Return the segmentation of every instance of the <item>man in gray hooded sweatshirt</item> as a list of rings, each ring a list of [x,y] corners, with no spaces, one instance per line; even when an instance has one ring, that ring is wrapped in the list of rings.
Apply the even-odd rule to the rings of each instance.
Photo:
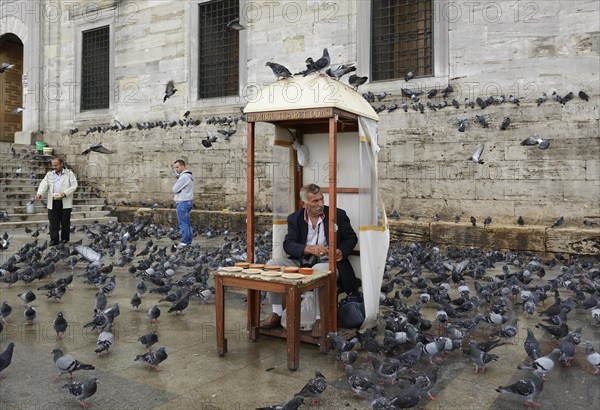
[[[174,162],[174,167],[177,174],[177,180],[172,189],[174,194],[174,199],[176,203],[176,211],[182,238],[181,243],[177,246],[180,249],[191,244],[193,235],[190,220],[190,214],[192,207],[192,202],[194,194],[194,178],[191,171],[187,170],[185,162],[179,159]]]

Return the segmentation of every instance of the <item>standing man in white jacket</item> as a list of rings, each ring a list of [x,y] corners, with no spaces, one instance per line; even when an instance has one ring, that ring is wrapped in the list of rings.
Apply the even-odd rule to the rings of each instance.
[[[176,248],[181,249],[191,244],[193,235],[190,220],[190,214],[192,207],[192,202],[194,194],[194,178],[191,171],[187,170],[185,162],[179,159],[174,162],[174,166],[177,176],[177,180],[172,189],[174,194],[174,199],[176,203],[176,211],[182,238],[181,242]]]
[[[71,170],[64,168],[64,163],[62,158],[53,158],[51,161],[52,171],[48,172],[39,185],[35,199],[40,200],[44,194],[47,194],[47,202],[48,216],[50,228],[50,246],[54,246],[59,244],[59,231],[60,233],[60,241],[65,242],[69,242],[70,236],[70,220],[73,203],[73,193],[77,188],[78,184],[76,176]]]

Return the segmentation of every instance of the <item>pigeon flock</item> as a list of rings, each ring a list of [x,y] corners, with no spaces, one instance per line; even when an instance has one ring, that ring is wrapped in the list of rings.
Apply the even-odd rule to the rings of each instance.
[[[402,245],[396,241],[390,247],[380,297],[380,314],[374,327],[360,332],[352,330],[329,334],[330,360],[339,361],[346,374],[340,378],[350,400],[369,399],[373,409],[411,408],[435,399],[436,392],[458,365],[464,367],[473,366],[473,373],[482,378],[493,376],[496,363],[509,360],[502,347],[524,340],[518,380],[511,384],[497,386],[496,392],[519,397],[530,407],[544,402],[544,385],[559,382],[552,378],[558,366],[569,372],[587,372],[596,375],[600,372],[600,356],[594,348],[599,343],[597,327],[600,323],[600,265],[597,257],[550,255],[542,257],[524,252],[504,252],[476,249],[439,248],[431,244]],[[0,324],[5,325],[22,308],[25,323],[36,323],[39,311],[55,310],[54,328],[57,346],[52,352],[58,380],[63,375],[80,379],[64,386],[84,406],[97,391],[98,375],[87,375],[102,368],[103,356],[120,356],[119,340],[113,332],[122,312],[143,316],[150,331],[134,335],[139,349],[135,356],[120,359],[141,362],[157,372],[169,364],[169,347],[161,344],[164,321],[186,320],[188,305],[212,303],[214,290],[209,281],[209,271],[247,259],[245,252],[245,233],[213,228],[195,229],[194,235],[223,245],[205,251],[199,244],[180,250],[164,244],[177,239],[179,230],[141,221],[128,224],[114,223],[81,226],[74,230],[84,238],[76,242],[50,247],[38,238],[26,243],[0,266],[1,284],[19,289],[15,300],[4,300],[0,308]],[[60,343],[69,332],[70,318],[87,309],[89,316],[84,328],[98,335],[88,346],[98,360],[84,362]],[[282,397],[280,403],[261,408],[285,409],[318,404],[329,382],[317,369],[314,377],[292,397]],[[271,256],[271,232],[256,237],[256,262],[266,262]],[[15,377],[11,364],[13,349],[20,344],[10,342],[0,355],[0,376]],[[134,287],[124,292],[133,296],[128,307],[110,300],[122,282]],[[69,304],[71,290],[77,283],[77,292],[88,292],[89,305],[75,307]],[[46,292],[46,298],[40,298],[40,292]]]

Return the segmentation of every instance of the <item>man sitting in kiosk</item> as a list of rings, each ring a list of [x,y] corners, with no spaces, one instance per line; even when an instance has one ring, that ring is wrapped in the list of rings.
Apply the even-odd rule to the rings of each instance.
[[[300,267],[310,265],[315,269],[329,270],[328,257],[329,230],[328,207],[324,205],[324,198],[320,187],[315,184],[309,184],[302,187],[299,194],[304,208],[289,215],[287,219],[288,230],[283,243],[283,248],[290,258],[269,260],[267,264],[272,265]],[[349,295],[358,296],[358,282],[351,264],[348,258],[359,240],[345,211],[337,207],[336,216],[338,228],[336,236],[336,253],[337,271],[342,291]],[[272,312],[266,320],[260,323],[260,328],[271,329],[280,325],[283,312],[282,294],[270,293]],[[313,326],[313,336],[318,336],[318,323]],[[317,310],[317,321],[320,317],[319,310]]]

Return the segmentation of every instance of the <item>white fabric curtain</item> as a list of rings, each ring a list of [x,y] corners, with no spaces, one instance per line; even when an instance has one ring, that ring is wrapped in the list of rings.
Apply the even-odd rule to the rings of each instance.
[[[377,156],[379,149],[377,142],[377,122],[367,118],[359,117],[360,176],[359,187],[359,230],[361,275],[366,317],[362,327],[364,329],[372,326],[377,317],[379,309],[379,298],[389,244],[389,232],[385,210],[378,193]]]

